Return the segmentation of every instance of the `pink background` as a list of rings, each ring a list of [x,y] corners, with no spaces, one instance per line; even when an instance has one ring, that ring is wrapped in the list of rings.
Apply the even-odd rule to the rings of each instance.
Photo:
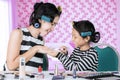
[[[50,33],[46,38],[46,42],[49,43],[49,42],[56,43],[60,43],[58,42],[65,43],[69,43],[71,40],[71,27],[72,29],[71,22],[74,20],[80,20],[87,19],[91,21],[95,26],[96,30],[100,32],[101,34],[101,38],[100,43],[107,43],[111,45],[116,48],[119,52],[120,54],[120,36],[119,38],[120,32],[120,0],[42,0],[40,1],[49,2],[53,3],[58,6],[60,5],[62,8],[62,14],[58,24],[53,32]],[[16,0],[12,0],[13,16],[13,29],[17,28],[18,27],[25,27],[28,25],[29,19],[30,14],[33,8],[33,6],[35,2],[39,2],[40,0]]]

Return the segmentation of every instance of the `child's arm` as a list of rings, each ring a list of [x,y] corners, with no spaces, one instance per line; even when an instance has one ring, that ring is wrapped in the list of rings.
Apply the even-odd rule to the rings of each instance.
[[[86,55],[82,55],[78,56],[80,55],[76,55],[74,54],[73,56],[73,54],[69,57],[59,52],[57,56],[56,57],[61,61],[64,66],[65,69],[68,70],[72,70],[74,66],[76,66],[76,70],[79,71],[87,71],[85,70],[90,71],[96,71],[97,70],[98,60],[97,58],[99,57],[96,55],[96,52],[87,53],[90,55],[84,56]]]
[[[73,66],[75,66],[73,61],[72,60],[71,56],[72,58],[72,54],[70,57],[65,55],[66,54],[64,54],[60,52],[55,56],[62,62],[62,63],[65,69],[68,70],[72,70]]]

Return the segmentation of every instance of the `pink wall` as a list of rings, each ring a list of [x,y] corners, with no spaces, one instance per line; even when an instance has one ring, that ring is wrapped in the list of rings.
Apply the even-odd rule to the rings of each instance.
[[[12,10],[12,27],[13,25],[12,29],[15,29],[17,25],[17,13],[16,15],[17,11],[17,10],[16,6],[17,8],[16,1],[17,0],[11,0]]]
[[[120,0],[117,0],[117,38],[116,36],[117,40],[117,48],[120,54]]]
[[[116,14],[117,10],[117,6],[116,8],[117,3],[116,0],[106,1],[108,0],[92,0],[94,1],[88,0],[86,3],[86,0],[67,0],[45,0],[45,2],[51,2],[62,7],[63,12],[60,20],[58,25],[56,26],[55,30],[46,37],[46,42],[70,42],[71,40],[71,27],[72,29],[71,22],[74,20],[78,20],[87,19],[93,22],[96,28],[96,30],[101,32],[101,38],[100,42],[104,42],[108,43],[112,45],[116,48],[117,35],[115,34],[117,30],[116,24],[117,18]],[[16,20],[14,28],[15,27],[17,26],[22,27],[26,27],[24,26],[28,25],[29,17],[33,7],[33,4],[40,0],[17,0],[15,5],[13,6],[16,6]]]

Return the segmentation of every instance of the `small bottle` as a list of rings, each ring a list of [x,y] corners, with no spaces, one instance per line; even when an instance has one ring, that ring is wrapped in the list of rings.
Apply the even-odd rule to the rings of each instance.
[[[19,71],[19,80],[25,80],[25,58],[23,57],[20,58]]]
[[[39,73],[42,72],[42,67],[40,66],[39,65],[38,70]]]
[[[55,66],[54,75],[57,76],[58,74],[58,65],[56,64]]]
[[[42,72],[42,67],[40,65],[38,68],[38,72],[35,76],[35,80],[37,80],[44,79],[44,74]]]
[[[76,78],[76,67],[73,67],[73,78]]]

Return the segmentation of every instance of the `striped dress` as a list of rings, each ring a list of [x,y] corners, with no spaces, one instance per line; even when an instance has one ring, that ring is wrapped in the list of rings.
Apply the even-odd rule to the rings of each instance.
[[[91,48],[86,51],[80,51],[80,48],[75,48],[70,56],[70,57],[63,54],[59,52],[57,56],[56,57],[61,61],[63,65],[66,70],[70,70],[70,71],[74,69],[75,67],[77,71],[97,71],[98,63],[98,56],[96,50],[93,48]]]
[[[40,35],[38,38],[34,38],[31,34],[27,28],[21,28],[21,29],[23,33],[23,38],[21,44],[20,55],[25,53],[27,51],[32,47],[36,45],[43,45],[44,43],[43,39]],[[30,70],[34,71],[38,71],[38,67],[41,66],[42,68],[43,64],[43,54],[37,53],[26,63],[26,71],[32,71]]]
[[[20,55],[24,54],[26,52],[32,47],[36,45],[44,45],[44,42],[42,37],[40,35],[38,38],[34,38],[31,34],[27,28],[21,28],[21,30],[23,34],[21,45],[20,51]],[[43,68],[44,66],[44,69],[42,70],[44,70],[48,67],[47,58],[45,54],[40,53],[36,53],[26,64],[26,68],[25,66],[26,71],[38,72],[36,71],[38,71],[38,67],[41,66]],[[4,70],[8,70],[7,66],[5,63]],[[45,61],[46,63],[43,65],[43,64]],[[18,70],[19,70],[19,68],[15,69]]]

